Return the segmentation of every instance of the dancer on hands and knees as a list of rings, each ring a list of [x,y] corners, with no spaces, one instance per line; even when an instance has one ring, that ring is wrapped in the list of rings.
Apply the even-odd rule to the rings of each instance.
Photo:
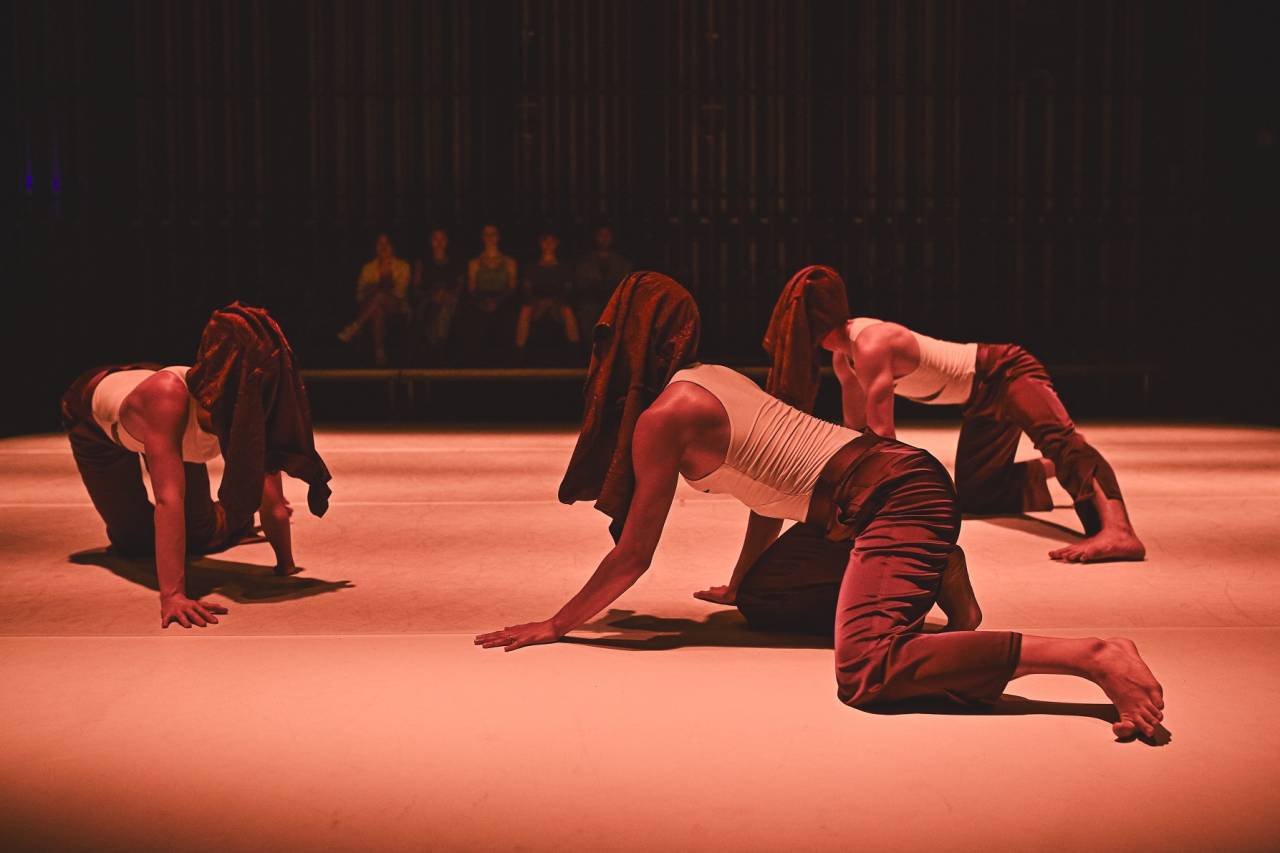
[[[105,522],[112,551],[125,556],[154,555],[161,602],[161,628],[175,621],[184,627],[214,625],[226,607],[186,596],[185,555],[215,552],[237,544],[253,527],[254,512],[259,513],[262,529],[275,554],[277,575],[296,574],[290,527],[291,508],[283,493],[281,471],[310,483],[308,504],[315,516],[323,515],[328,505],[330,475],[314,446],[308,400],[289,345],[277,324],[263,310],[234,303],[214,313],[205,328],[193,366],[121,365],[93,369],[81,375],[62,397],[61,408],[77,467],[95,508]],[[226,464],[216,503],[211,497],[206,462],[221,454]],[[148,468],[156,505],[148,500],[139,464],[139,454]]]
[[[1132,527],[1113,468],[1076,428],[1060,400],[1043,365],[1019,345],[960,343],[938,340],[893,323],[865,317],[849,318],[843,280],[832,268],[814,265],[801,270],[788,282],[774,310],[763,345],[774,359],[767,388],[808,412],[817,393],[818,359],[826,349],[841,385],[844,425],[894,438],[894,395],[929,405],[960,405],[963,419],[956,454],[956,484],[962,511],[974,514],[1012,514],[1053,509],[1046,477],[1055,476],[1072,498],[1087,537],[1082,541],[1050,552],[1051,558],[1072,563],[1144,559],[1145,549]],[[1030,462],[1013,462],[1021,434],[1026,433],[1043,457]],[[844,314],[838,325],[813,327],[806,314],[816,311],[827,315]]]
[[[974,706],[996,701],[1011,678],[1034,673],[1072,674],[1097,682],[1118,707],[1117,735],[1153,735],[1163,716],[1161,689],[1129,640],[1033,638],[1008,631],[971,631],[980,617],[957,548],[959,514],[950,477],[930,454],[895,441],[821,421],[765,393],[753,381],[725,367],[696,363],[700,317],[690,294],[668,277],[646,271],[628,276],[615,291],[595,329],[582,430],[559,491],[562,502],[590,500],[610,518],[615,544],[580,591],[550,618],[480,634],[475,644],[512,651],[530,645],[555,642],[614,602],[650,567],[681,476],[697,489],[735,496],[771,526],[749,537],[727,589],[750,624],[765,629],[833,633],[839,699],[856,708],[923,697]],[[944,633],[923,634],[925,615],[940,598],[953,620]],[[801,522],[772,542],[785,518]]]

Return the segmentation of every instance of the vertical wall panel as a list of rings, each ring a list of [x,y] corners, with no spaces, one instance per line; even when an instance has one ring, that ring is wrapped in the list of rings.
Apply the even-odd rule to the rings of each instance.
[[[501,2],[356,0],[136,0],[131,6],[62,0],[18,5],[14,20],[30,38],[17,41],[19,188],[24,226],[76,248],[60,275],[74,293],[102,251],[119,253],[122,285],[143,295],[130,304],[185,332],[212,303],[237,296],[258,299],[289,316],[299,334],[327,337],[348,307],[353,276],[378,229],[391,232],[405,256],[421,254],[429,227],[450,227],[458,254],[475,252],[482,221],[498,220],[508,252],[529,260],[539,229],[558,228],[568,254],[584,248],[592,223],[610,218],[628,255],[684,279],[704,306],[709,349],[727,357],[758,357],[758,337],[781,281],[803,262],[832,262],[847,275],[859,311],[904,320],[941,335],[1022,340],[1052,360],[1130,357],[1161,341],[1150,307],[1158,286],[1189,297],[1199,268],[1196,209],[1203,187],[1208,4],[1151,1],[891,0],[505,0]]]

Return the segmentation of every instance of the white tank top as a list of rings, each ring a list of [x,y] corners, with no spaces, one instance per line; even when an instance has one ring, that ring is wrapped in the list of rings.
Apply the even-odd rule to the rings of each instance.
[[[824,465],[839,449],[862,434],[816,418],[790,406],[766,393],[749,378],[723,366],[701,364],[678,371],[670,382],[691,382],[705,389],[721,402],[729,418],[730,440],[724,463],[712,473],[695,480],[686,479],[692,487],[704,492],[730,494],[760,515],[804,522],[815,485]]]
[[[125,399],[142,382],[157,372],[147,369],[115,371],[104,377],[95,388],[92,400],[92,412],[94,419],[107,435],[127,450],[143,453],[143,443],[127,431],[120,421],[120,409]],[[221,452],[217,436],[205,432],[199,427],[196,400],[189,394],[188,418],[182,441],[182,457],[184,462],[203,463],[215,458]],[[162,369],[174,374],[185,382],[189,366],[170,366]]]
[[[907,375],[895,380],[895,394],[920,403],[941,405],[966,403],[970,395],[975,373],[977,344],[945,341],[933,338],[907,329],[917,340],[920,352],[920,360],[917,368]],[[876,318],[858,317],[852,320],[850,339],[855,340],[867,327],[884,322]]]

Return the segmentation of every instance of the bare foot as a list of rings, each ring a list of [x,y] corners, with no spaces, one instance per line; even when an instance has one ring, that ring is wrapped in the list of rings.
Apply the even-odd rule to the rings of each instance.
[[[967,567],[967,563],[963,550],[957,546],[952,553],[944,570],[937,595],[937,603],[948,619],[945,631],[975,630],[982,622],[982,613],[971,585]]]
[[[1163,717],[1164,700],[1161,686],[1140,656],[1134,642],[1124,638],[1113,638],[1101,642],[1101,647],[1093,656],[1088,668],[1089,678],[1101,687],[1117,708],[1119,720],[1113,724],[1113,731],[1119,738],[1128,738],[1140,734],[1149,738],[1154,737]]]
[[[1108,529],[1102,531],[1077,543],[1049,552],[1049,558],[1060,561],[1078,563],[1143,560],[1145,556],[1145,547],[1133,532]]]

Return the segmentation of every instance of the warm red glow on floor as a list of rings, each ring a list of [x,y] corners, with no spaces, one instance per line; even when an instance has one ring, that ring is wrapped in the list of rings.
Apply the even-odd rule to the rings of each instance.
[[[614,639],[616,647],[565,643],[506,655],[475,650],[469,637],[478,630],[550,614],[591,570],[609,542],[599,514],[554,503],[554,490],[572,439],[567,432],[326,432],[318,440],[335,474],[333,508],[324,520],[296,516],[301,578],[272,579],[266,545],[245,546],[199,564],[190,577],[232,610],[213,631],[159,632],[155,596],[132,567],[87,554],[104,540],[60,436],[0,440],[0,673],[0,842],[6,847],[137,849],[852,849],[1036,849],[1265,848],[1272,840],[1280,797],[1280,738],[1271,722],[1280,691],[1280,572],[1272,543],[1280,518],[1280,433],[1270,429],[1083,425],[1116,467],[1150,555],[1146,563],[1081,567],[1055,564],[1043,555],[1070,535],[1044,521],[1075,527],[1070,509],[1041,519],[968,520],[961,537],[990,627],[1079,635],[1121,633],[1134,637],[1165,686],[1172,743],[1159,749],[1111,741],[1101,692],[1086,682],[1040,676],[1013,682],[1009,692],[1050,704],[1008,706],[1009,715],[869,715],[837,703],[829,650],[785,642],[765,649],[731,614],[693,599],[689,593],[724,579],[740,541],[741,509],[683,488],[653,569],[619,604],[638,616],[611,615],[581,639]],[[951,462],[955,430],[906,428],[903,436]]]

